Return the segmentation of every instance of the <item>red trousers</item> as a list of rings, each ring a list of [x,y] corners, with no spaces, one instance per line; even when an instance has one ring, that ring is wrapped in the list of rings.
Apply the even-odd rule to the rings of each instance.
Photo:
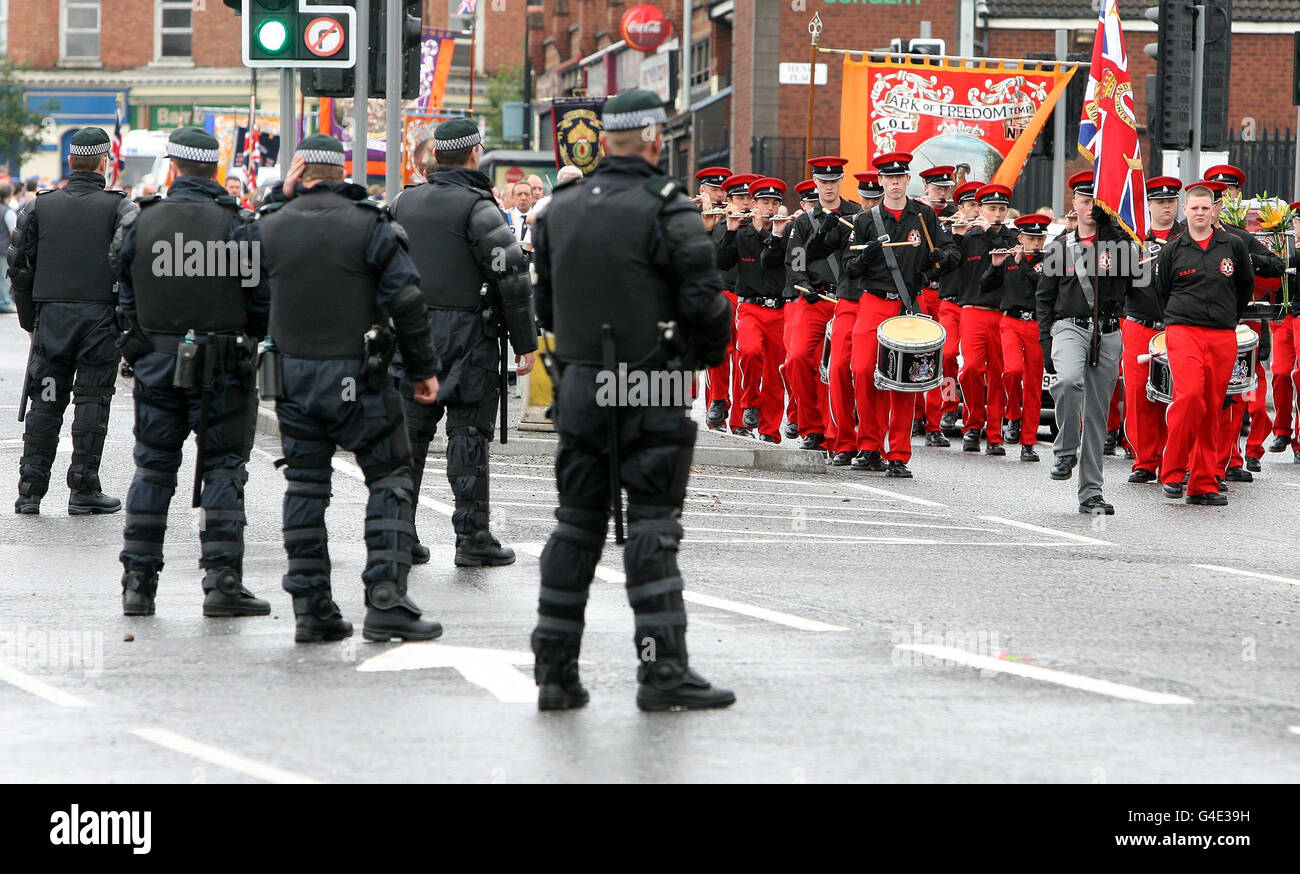
[[[1006,400],[1006,417],[1012,421],[1021,420],[1021,445],[1031,446],[1035,444],[1040,421],[1044,364],[1036,320],[1027,321],[1004,316],[1001,325],[1001,335],[1003,370],[1003,383]]]
[[[1158,332],[1125,318],[1121,322],[1122,346],[1122,367],[1124,394],[1124,424],[1125,436],[1134,453],[1133,470],[1142,469],[1159,472],[1167,436],[1166,416],[1167,408],[1165,404],[1148,400],[1146,393],[1150,363],[1138,363],[1138,356],[1148,354],[1150,339]]]
[[[786,348],[785,369],[785,380],[798,408],[799,415],[798,424],[801,437],[811,434],[827,435],[827,388],[820,380],[819,367],[826,326],[833,313],[833,304],[824,300],[812,305],[800,297],[786,307],[785,318],[793,322]]]
[[[1293,429],[1295,397],[1295,383],[1293,377],[1297,362],[1295,330],[1296,318],[1289,313],[1283,321],[1273,323],[1272,358],[1271,364],[1273,396],[1276,416],[1272,432],[1289,438],[1294,433]]]
[[[916,403],[914,393],[875,389],[874,376],[878,350],[877,328],[884,320],[902,314],[902,302],[883,299],[865,292],[860,299],[852,335],[851,368],[859,418],[859,449],[881,452],[886,460],[909,461],[911,456],[911,426]]]
[[[736,324],[733,317],[732,335],[726,359],[717,366],[709,370],[706,391],[706,403],[711,405],[716,400],[726,401],[737,396],[739,372],[736,360]],[[741,425],[741,410],[738,403],[730,403],[730,427],[735,428]],[[735,316],[738,302],[735,293],[725,289],[721,292],[728,300]]]
[[[1122,417],[1121,404],[1124,394],[1121,377],[1117,382],[1111,400],[1108,413],[1107,428],[1108,431],[1115,431],[1120,430],[1122,423]]]
[[[967,306],[962,310],[960,346],[963,360],[959,378],[965,405],[963,430],[984,430],[989,443],[1003,443],[1001,431],[1005,399],[1002,375],[1003,369],[1001,335],[1002,312]]]
[[[1223,470],[1220,454],[1222,422],[1221,412],[1236,355],[1235,330],[1172,325],[1166,331],[1173,384],[1173,399],[1167,412],[1168,437],[1160,473],[1162,483],[1179,483],[1185,473],[1190,473],[1187,494],[1191,496],[1217,492],[1217,477]]]
[[[738,307],[736,341],[739,374],[739,406],[743,409],[757,408],[759,412],[759,432],[780,442],[780,428],[785,400],[784,384],[779,370],[785,359],[784,330],[784,314],[782,309],[772,309],[742,302]]]
[[[785,363],[784,356],[780,366],[781,376],[784,384],[787,399],[785,412],[786,422],[798,423],[798,409],[794,394],[790,391],[788,381],[785,374]],[[783,317],[783,349],[789,349],[793,319]],[[787,302],[786,309],[793,313],[793,303]]]
[[[939,299],[937,289],[926,289],[920,299],[921,311],[942,324],[947,333],[943,354],[942,370],[944,378],[938,386],[917,399],[917,418],[925,419],[925,432],[930,433],[939,431],[941,416],[946,410],[956,408],[956,357],[959,340],[955,321],[959,320],[960,307]],[[944,321],[944,310],[949,307],[955,310],[958,315],[951,326]],[[947,406],[949,394],[951,398],[951,407]]]
[[[840,298],[835,304],[832,330],[828,393],[830,424],[827,435],[827,448],[833,452],[855,452],[858,448],[861,423],[856,411],[852,365],[853,332],[859,307],[859,302]]]

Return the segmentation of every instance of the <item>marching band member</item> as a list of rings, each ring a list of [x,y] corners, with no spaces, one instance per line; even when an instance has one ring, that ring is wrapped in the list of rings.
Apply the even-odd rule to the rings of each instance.
[[[785,183],[775,178],[759,178],[749,185],[750,195],[756,205],[753,219],[730,213],[726,218],[726,231],[717,252],[719,269],[738,268],[736,291],[739,302],[737,315],[735,344],[740,372],[738,405],[743,409],[742,426],[764,442],[779,443],[785,393],[780,368],[785,359],[784,335],[784,231],[787,221],[772,221],[785,193]]]
[[[1094,207],[1094,183],[1092,171],[1077,172],[1068,180],[1077,227],[1056,240],[1045,250],[1043,275],[1038,286],[1036,311],[1045,362],[1049,360],[1060,379],[1051,389],[1059,432],[1053,448],[1055,463],[1049,475],[1055,480],[1069,480],[1075,466],[1079,465],[1079,513],[1112,515],[1115,509],[1102,498],[1102,459],[1108,403],[1115,386],[1121,347],[1119,323],[1129,280],[1099,269],[1105,254],[1124,244],[1128,237],[1100,207]]]
[[[839,218],[855,215],[860,209],[858,204],[840,199],[840,188],[847,159],[836,156],[822,156],[809,161],[818,195],[818,202],[792,223],[786,250],[786,264],[792,284],[803,287],[786,318],[794,321],[787,346],[784,372],[787,384],[798,405],[801,449],[822,450],[827,440],[828,411],[827,388],[820,380],[819,369],[827,322],[832,318],[834,304],[822,297],[834,297],[843,279],[840,258]]]
[[[1156,295],[1163,314],[1173,386],[1173,399],[1168,411],[1168,438],[1160,473],[1163,491],[1170,499],[1184,496],[1182,479],[1187,472],[1186,503],[1223,506],[1228,500],[1218,489],[1220,425],[1216,411],[1222,406],[1236,359],[1236,325],[1252,295],[1255,275],[1246,245],[1240,238],[1214,226],[1215,207],[1212,191],[1195,183],[1186,192],[1187,231],[1164,246],[1157,259]]]
[[[1283,322],[1278,323],[1277,334],[1274,341],[1273,380],[1274,403],[1276,415],[1274,426],[1275,437],[1268,447],[1271,452],[1284,452],[1289,445],[1292,449],[1294,462],[1300,465],[1300,419],[1295,415],[1296,382],[1300,377],[1300,357],[1297,353],[1297,341],[1300,337],[1300,321],[1297,317],[1300,296],[1292,294],[1290,298],[1290,309]],[[1300,240],[1300,200],[1290,203],[1293,235]],[[1292,254],[1288,266],[1293,269],[1300,267],[1300,254]]]
[[[790,238],[789,230],[798,217],[811,210],[819,200],[815,181],[810,178],[796,184],[795,189],[799,196],[799,209],[794,212],[783,238],[787,245]],[[780,369],[782,378],[786,386],[786,424],[783,429],[783,435],[788,439],[795,440],[799,439],[798,414],[798,406],[795,393],[789,389],[789,382],[783,360]],[[790,271],[786,269],[784,292],[787,301],[793,301],[798,294],[794,289]],[[787,315],[784,321],[784,348],[788,350],[791,344],[791,337],[794,320]]]
[[[960,291],[964,282],[971,281],[970,271],[959,268],[939,277],[939,320],[946,333],[943,355],[943,380],[941,384],[941,413],[939,433],[927,433],[926,446],[949,447],[948,437],[960,437],[962,432],[959,426],[958,354],[960,338],[961,308],[959,302]],[[961,184],[954,191],[955,213],[947,224],[953,237],[962,237],[980,213],[975,195],[984,183],[977,181],[969,181]]]
[[[1134,284],[1125,304],[1125,316],[1121,324],[1124,398],[1124,433],[1133,451],[1132,473],[1127,480],[1132,483],[1149,483],[1157,481],[1167,435],[1166,404],[1148,399],[1146,392],[1150,365],[1148,360],[1139,361],[1139,357],[1148,354],[1151,339],[1166,327],[1161,319],[1161,308],[1156,298],[1153,283]],[[1148,230],[1146,251],[1153,257],[1170,241],[1184,232],[1187,226],[1176,220],[1181,183],[1176,177],[1160,176],[1147,181],[1147,196],[1151,220]],[[1144,275],[1155,276],[1153,268]]]
[[[926,445],[942,447],[950,445],[941,430],[940,421],[943,410],[945,391],[951,391],[942,381],[940,385],[917,398],[916,421],[913,428],[913,436],[926,436]],[[925,184],[922,202],[928,206],[941,218],[951,218],[958,210],[952,201],[955,186],[953,166],[939,165],[920,172]],[[923,290],[919,302],[923,313],[938,321],[942,307],[940,300],[940,287],[943,276],[929,282]],[[950,223],[940,222],[941,234],[951,237]],[[944,366],[945,372],[950,364],[945,357]],[[955,373],[955,353],[954,349],[953,367]],[[953,345],[957,344],[957,338],[953,338]]]
[[[882,203],[867,213],[871,220],[855,221],[854,240],[860,240],[864,248],[846,266],[848,277],[859,281],[862,293],[852,334],[851,367],[860,422],[859,455],[851,462],[855,470],[884,470],[888,477],[913,477],[906,465],[911,455],[910,434],[915,401],[910,393],[875,389],[874,376],[878,347],[877,330],[882,321],[904,313],[903,291],[913,298],[934,278],[957,265],[956,244],[940,232],[937,217],[927,205],[906,197],[911,153],[897,152],[877,157],[873,162],[885,191]],[[889,242],[912,244],[885,248],[878,238],[887,235]]]
[[[839,288],[834,308],[834,318],[830,343],[828,405],[831,424],[828,449],[831,453],[831,463],[835,466],[849,465],[857,454],[863,421],[857,414],[851,367],[852,357],[852,335],[862,291],[858,282],[846,280]],[[879,204],[885,194],[876,171],[855,173],[862,210],[854,218],[854,228],[865,227],[866,211]],[[852,234],[843,234],[840,256],[841,263],[846,263],[852,255],[848,248]]]
[[[733,384],[739,376],[733,365],[735,360],[734,331],[727,356],[721,364],[709,370],[706,388],[706,400],[707,404],[706,423],[711,430],[726,431],[730,400],[734,394]],[[729,168],[719,166],[705,167],[697,172],[698,190],[697,196],[706,230],[708,230],[716,248],[725,232],[725,226],[718,211],[725,206],[727,200],[722,184],[733,175]],[[735,294],[736,270],[723,271],[723,294],[735,310],[737,303]],[[733,427],[740,424],[739,408],[730,410]]]
[[[1003,384],[1006,396],[1009,440],[1019,440],[1021,447],[1020,458],[1021,462],[1038,462],[1040,458],[1034,449],[1041,413],[1043,359],[1036,318],[1036,291],[1042,271],[1042,250],[1051,218],[1042,214],[1031,214],[1014,219],[1019,243],[1012,256],[1003,252],[990,254],[991,267],[984,280],[989,287],[1002,287],[1001,345],[1003,368]]]
[[[962,308],[960,346],[963,362],[959,377],[964,403],[963,450],[979,452],[982,429],[987,437],[987,455],[1004,456],[1002,425],[1005,398],[1002,384],[1001,303],[1002,291],[1000,285],[986,288],[981,281],[990,264],[989,253],[995,249],[1009,249],[1016,245],[1016,234],[1003,224],[1011,196],[1011,189],[998,183],[981,187],[975,196],[981,213],[975,224],[959,241],[962,270],[972,279],[961,288],[959,301]]]

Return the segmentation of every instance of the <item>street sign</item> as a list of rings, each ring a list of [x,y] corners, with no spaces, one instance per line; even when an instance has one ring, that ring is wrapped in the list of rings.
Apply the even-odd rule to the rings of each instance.
[[[808,85],[809,64],[796,62],[784,62],[779,64],[778,72],[780,84]],[[825,85],[827,81],[827,64],[817,63],[816,68],[816,85]]]
[[[352,68],[356,65],[357,55],[352,36],[355,24],[355,8],[341,5],[314,5],[305,0],[242,0],[242,59],[245,66],[256,68]]]

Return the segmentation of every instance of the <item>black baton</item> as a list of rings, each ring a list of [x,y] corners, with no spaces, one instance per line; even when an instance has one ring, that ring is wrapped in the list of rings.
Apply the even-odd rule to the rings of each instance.
[[[31,371],[34,354],[35,343],[34,336],[37,325],[34,323],[27,362],[23,380],[21,396],[17,414],[17,421],[21,423],[25,421],[25,416],[29,400],[29,395],[31,387]]]
[[[500,385],[500,443],[507,444],[508,381],[508,335],[503,324],[499,337],[500,351],[499,381]]]
[[[619,448],[619,428],[616,402],[608,407],[609,426],[610,502],[614,520],[616,543],[621,545],[625,542],[622,513]],[[609,324],[602,324],[601,335],[603,366],[611,374],[617,374],[617,362],[612,329]]]
[[[209,420],[209,407],[211,402],[217,353],[215,335],[208,333],[207,342],[202,350],[202,381],[200,399],[200,409],[198,429],[196,435],[197,451],[192,493],[192,508],[201,507],[201,499],[203,471],[206,461],[206,439]]]

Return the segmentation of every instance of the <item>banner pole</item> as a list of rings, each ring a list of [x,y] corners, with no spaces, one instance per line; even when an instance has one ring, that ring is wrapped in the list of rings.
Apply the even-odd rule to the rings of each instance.
[[[1052,202],[1059,215],[1065,215],[1065,181],[1066,147],[1065,139],[1067,124],[1065,115],[1068,110],[1068,101],[1060,101],[1054,109],[1053,121],[1054,127]],[[1055,53],[1058,61],[1066,61],[1068,56],[1068,30],[1058,28],[1055,32]]]
[[[811,35],[811,56],[809,74],[807,119],[805,153],[805,170],[808,162],[813,158],[812,151],[815,86],[815,73],[818,51],[819,36],[823,28],[819,13],[815,13],[808,29]]]

